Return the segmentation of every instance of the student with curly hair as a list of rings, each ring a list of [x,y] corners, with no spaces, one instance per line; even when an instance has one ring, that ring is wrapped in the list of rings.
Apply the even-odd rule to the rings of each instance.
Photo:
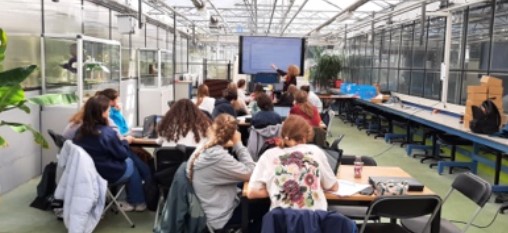
[[[339,187],[336,177],[331,168],[324,152],[318,146],[306,143],[313,137],[313,130],[306,120],[299,116],[291,115],[284,121],[281,132],[282,141],[280,146],[268,150],[262,154],[252,174],[249,184],[248,198],[264,198],[269,197],[271,201],[271,209],[278,207],[287,208],[319,210],[327,211],[327,203],[324,191],[337,191]]]
[[[313,127],[319,127],[321,122],[321,118],[318,111],[316,107],[311,104],[308,100],[308,94],[304,91],[297,91],[295,95],[295,104],[291,109],[289,114],[293,114],[301,116],[308,121],[309,124]]]
[[[227,114],[221,114],[215,118],[209,133],[209,141],[197,149],[189,159],[187,166],[187,175],[193,186],[197,196],[201,203],[207,218],[208,224],[215,229],[222,229],[225,225],[241,224],[241,219],[240,200],[238,194],[238,183],[244,181],[248,181],[255,164],[246,147],[241,144],[241,136],[237,130],[237,123],[235,118]],[[227,150],[228,147],[232,147],[232,151],[237,156],[237,160]]]
[[[158,129],[158,133],[163,146],[174,146],[178,144],[193,147],[203,141],[206,141],[207,130],[211,124],[211,120],[195,105],[189,99],[182,99],[177,101],[165,115],[159,124]]]

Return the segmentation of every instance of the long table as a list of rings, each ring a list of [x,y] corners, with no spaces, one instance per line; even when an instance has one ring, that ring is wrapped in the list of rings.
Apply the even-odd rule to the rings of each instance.
[[[369,166],[363,166],[362,177],[358,179],[354,178],[354,166],[348,165],[340,165],[338,175],[337,173],[337,178],[351,181],[356,183],[365,184],[369,184],[368,180],[369,176],[383,176],[406,177],[411,177],[409,174],[399,167]],[[356,205],[367,206],[376,198],[376,194],[370,195],[363,195],[357,194],[345,197],[336,195],[331,193],[326,193],[326,198],[329,205]],[[248,183],[246,182],[243,187],[241,205],[242,203],[242,232],[248,232],[249,214],[248,207],[250,201],[259,201],[264,199],[248,199],[246,195],[248,191]],[[431,232],[439,232],[441,210],[439,210],[434,219],[431,226]],[[424,190],[420,192],[408,192],[408,195],[432,195],[436,194],[427,187],[424,187]]]
[[[376,108],[379,110],[392,114],[400,116],[409,120],[426,126],[432,128],[440,130],[452,135],[458,136],[473,142],[473,151],[471,154],[471,162],[466,162],[461,164],[474,168],[472,172],[476,172],[477,163],[481,162],[495,169],[495,174],[493,190],[495,192],[508,192],[508,186],[503,186],[499,185],[499,177],[501,171],[508,173],[508,168],[502,166],[502,154],[496,154],[496,161],[494,162],[478,155],[479,150],[482,145],[495,149],[504,153],[508,153],[508,139],[497,137],[492,137],[488,135],[474,133],[469,129],[465,128],[460,122],[460,118],[452,114],[438,113],[432,113],[432,108],[428,107],[415,107],[415,105],[407,104],[377,104],[362,100],[355,100],[360,104]]]

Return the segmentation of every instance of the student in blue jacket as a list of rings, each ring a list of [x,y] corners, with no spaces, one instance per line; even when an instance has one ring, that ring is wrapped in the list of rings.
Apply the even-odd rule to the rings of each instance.
[[[111,88],[107,88],[102,91],[97,92],[96,95],[103,95],[107,97],[110,101],[110,105],[111,107],[109,111],[109,116],[118,129],[121,135],[124,136],[128,134],[130,130],[124,117],[121,112],[120,100],[119,93],[117,90]]]
[[[110,100],[106,97],[102,95],[98,95],[89,99],[85,104],[84,109],[82,125],[78,131],[73,141],[77,145],[82,147],[91,157],[99,174],[111,184],[122,182],[127,182],[127,203],[122,203],[122,209],[126,211],[143,211],[146,209],[145,198],[140,175],[130,156],[131,151],[129,149],[128,144],[132,139],[132,137],[126,137],[122,140],[119,139],[117,132],[109,126]]]

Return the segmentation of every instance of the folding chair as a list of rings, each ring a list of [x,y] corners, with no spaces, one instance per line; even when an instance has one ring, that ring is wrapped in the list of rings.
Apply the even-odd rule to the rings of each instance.
[[[365,217],[359,233],[376,233],[380,232],[401,233],[409,233],[405,228],[398,224],[394,220],[399,219],[405,219],[418,217],[427,215],[431,215],[424,224],[423,230],[429,229],[434,217],[439,210],[441,205],[441,198],[436,195],[404,195],[400,196],[380,196],[373,201],[370,206]],[[388,217],[392,219],[391,223],[366,223],[372,214],[381,217]]]
[[[490,198],[492,191],[491,184],[478,176],[471,173],[462,173],[455,178],[450,189],[444,199],[443,204],[447,201],[453,191],[457,190],[472,201],[478,205],[478,207],[469,220],[463,230],[460,229],[449,221],[445,219],[441,219],[440,233],[445,233],[466,232]],[[429,218],[428,216],[420,217],[419,218],[407,219],[401,221],[402,225],[411,232],[425,233],[429,232],[428,230],[424,231],[424,227]]]
[[[362,206],[339,205],[331,206],[328,208],[330,211],[334,211],[340,213],[349,218],[355,220],[363,220],[367,213],[368,207]],[[355,156],[347,155],[341,157],[340,164],[345,165],[353,165],[356,158]],[[372,157],[364,156],[360,156],[361,160],[364,164],[364,166],[377,166],[376,161]],[[368,220],[379,221],[379,216],[371,215]]]
[[[178,145],[175,147],[165,147],[159,148],[154,151],[154,155],[155,171],[154,179],[159,188],[159,198],[156,211],[154,225],[154,229],[158,225],[160,216],[164,203],[165,198],[165,194],[169,191],[176,172],[181,164],[187,160],[193,152],[195,148],[187,147],[182,145]]]
[[[118,199],[122,194],[125,190],[126,184],[129,180],[117,183],[109,184],[108,183],[107,198],[111,200],[110,201],[104,210],[103,215],[111,208],[114,206],[112,205],[114,205],[116,209],[115,213],[118,213],[118,211],[122,214],[132,228],[135,228],[135,225],[129,217],[121,207],[118,201]],[[116,195],[113,194],[112,189],[116,189]]]
[[[327,111],[329,117],[329,121],[327,125],[327,131],[326,129],[327,135],[327,136],[332,137],[332,126],[333,120],[335,116],[335,112],[333,110],[329,109]]]
[[[49,135],[52,139],[55,144],[58,148],[60,150],[63,146],[63,145],[66,140],[61,134],[58,134],[53,131],[54,130],[48,129],[48,133]]]

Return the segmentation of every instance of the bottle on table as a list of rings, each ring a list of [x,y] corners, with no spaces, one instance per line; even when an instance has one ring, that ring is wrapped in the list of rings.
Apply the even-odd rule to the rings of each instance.
[[[363,164],[362,160],[360,156],[356,156],[356,158],[354,162],[354,178],[361,178],[362,174],[361,174],[362,172]]]

